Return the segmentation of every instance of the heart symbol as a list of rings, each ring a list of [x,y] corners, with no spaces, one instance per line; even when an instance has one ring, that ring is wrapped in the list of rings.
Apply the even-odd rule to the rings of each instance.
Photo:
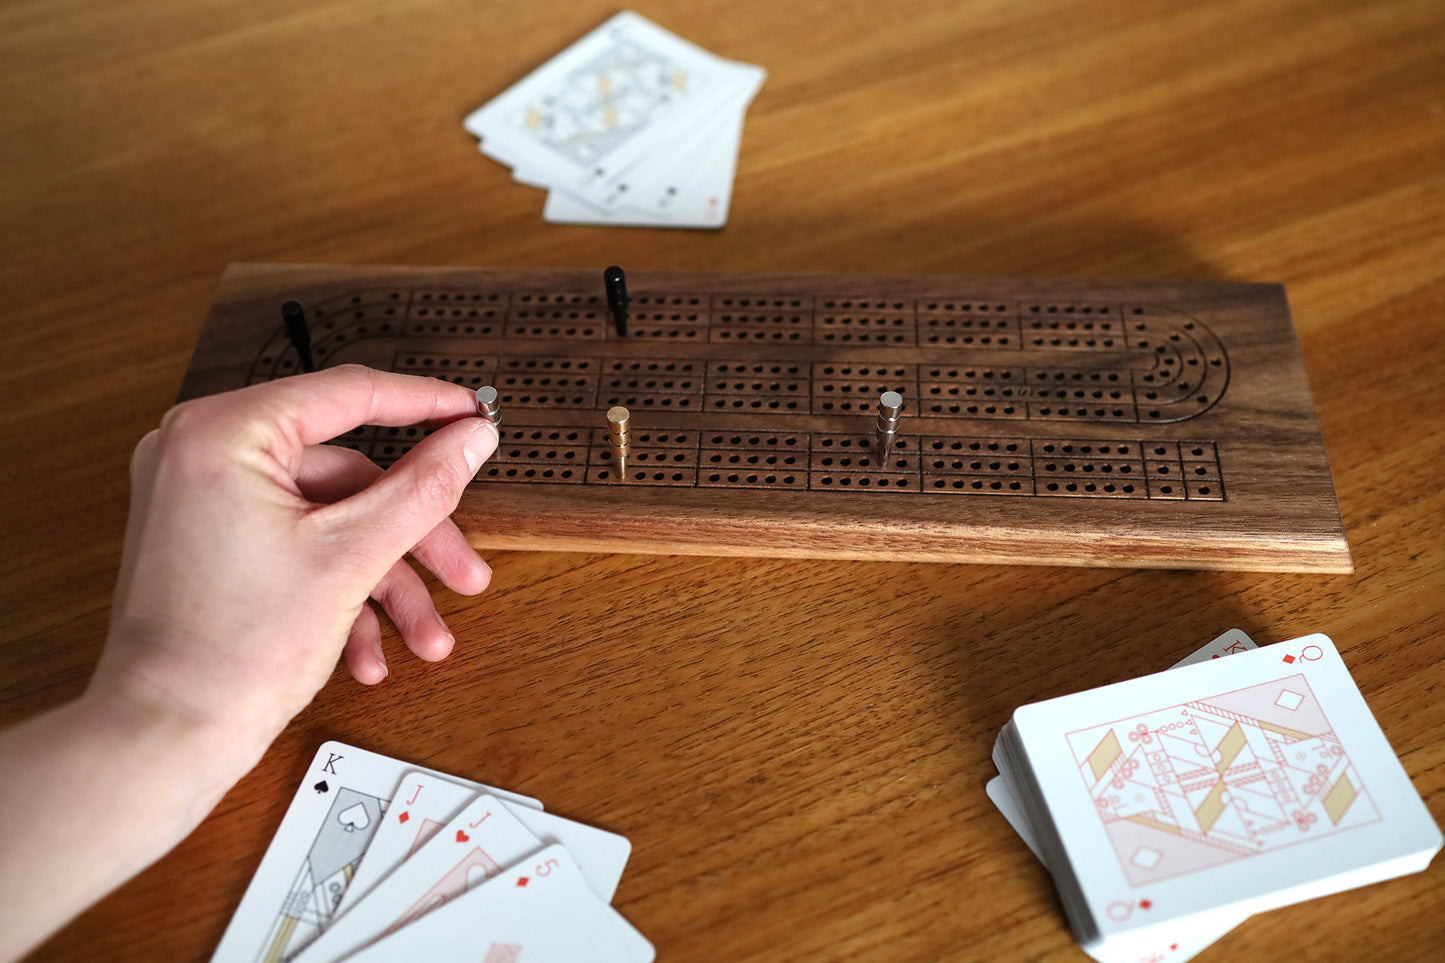
[[[357,829],[364,829],[369,826],[370,818],[365,806],[359,802],[340,812],[337,817],[338,821],[343,827],[346,832],[353,832]]]
[[[327,792],[329,788],[328,784],[324,779],[314,785],[314,790],[319,794],[323,794]]]
[[[467,842],[471,839],[464,831],[459,829],[456,834],[456,842]]]

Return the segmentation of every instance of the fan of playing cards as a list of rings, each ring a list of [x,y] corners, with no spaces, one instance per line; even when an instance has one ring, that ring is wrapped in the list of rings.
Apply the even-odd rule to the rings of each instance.
[[[1425,869],[1442,844],[1441,834],[1409,781],[1330,639],[1319,634],[1259,649],[1239,631],[1231,631],[1166,672],[1022,707],[999,735],[993,756],[1001,775],[987,785],[988,795],[1052,874],[1081,947],[1098,961],[1186,961],[1254,913]]]
[[[458,779],[335,742],[321,746],[212,959],[214,963],[245,963],[426,960],[430,963],[576,963],[650,963],[654,947],[609,905],[631,849],[626,838],[543,812],[536,800]]]
[[[516,181],[550,190],[543,214],[548,222],[637,226],[721,227],[727,220],[745,111],[766,77],[762,68],[721,59],[677,37],[635,13],[622,11],[464,120],[465,128],[480,139],[481,152],[513,168]]]

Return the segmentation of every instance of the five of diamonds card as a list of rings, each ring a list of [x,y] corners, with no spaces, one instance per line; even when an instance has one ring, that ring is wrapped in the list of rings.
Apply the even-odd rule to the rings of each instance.
[[[1425,869],[1442,844],[1441,834],[1379,728],[1331,640],[1320,634],[1261,648],[1233,629],[1162,673],[1021,707],[1001,732],[993,754],[1001,775],[987,786],[989,796],[1052,873],[1082,949],[1101,963],[1182,963],[1256,912]],[[626,838],[546,813],[537,801],[330,741],[319,749],[212,959],[214,963],[255,963],[417,960],[463,963],[651,963],[655,949],[610,904],[631,850]]]
[[[546,963],[586,959],[606,963],[649,963],[655,956],[652,946],[609,904],[630,853],[630,843],[621,836],[545,813],[536,800],[424,769],[336,742],[322,744],[212,959],[214,963],[327,963],[342,959]]]

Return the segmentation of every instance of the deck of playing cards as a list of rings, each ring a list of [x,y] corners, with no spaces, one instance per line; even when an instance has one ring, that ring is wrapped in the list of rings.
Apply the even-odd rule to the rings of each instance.
[[[1260,649],[1239,633],[1229,633],[1169,671],[1021,707],[1001,732],[993,754],[1001,775],[988,786],[989,796],[1052,873],[1074,933],[1087,954],[1100,961],[1185,961],[1254,913],[1423,870],[1443,844],[1441,834],[1388,743],[1330,639],[1317,634]]]
[[[516,181],[549,190],[543,218],[558,223],[719,228],[727,221],[745,111],[766,77],[761,68],[716,57],[633,13],[624,10],[465,119],[464,127],[481,140],[480,152],[513,168]]]
[[[631,849],[626,838],[546,813],[537,801],[330,741],[318,751],[212,959],[212,963],[251,963],[425,960],[431,963],[571,963],[584,959],[605,963],[651,963],[654,947],[609,905]]]

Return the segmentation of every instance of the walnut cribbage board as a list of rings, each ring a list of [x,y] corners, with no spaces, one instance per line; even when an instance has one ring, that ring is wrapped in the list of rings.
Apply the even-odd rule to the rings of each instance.
[[[1026,281],[934,276],[771,275],[629,272],[629,335],[620,337],[608,318],[600,271],[347,267],[247,264],[226,271],[181,391],[184,399],[294,374],[299,361],[283,330],[279,305],[292,298],[306,308],[318,367],[350,362],[499,389],[502,445],[466,492],[455,518],[474,543],[482,547],[1285,571],[1350,572],[1349,550],[1284,291],[1276,285],[1191,282]],[[425,436],[420,428],[363,427],[337,440],[387,465]],[[891,388],[906,400],[889,464],[874,464],[877,398]],[[632,448],[625,478],[617,477],[604,415],[614,404],[631,409]]]

